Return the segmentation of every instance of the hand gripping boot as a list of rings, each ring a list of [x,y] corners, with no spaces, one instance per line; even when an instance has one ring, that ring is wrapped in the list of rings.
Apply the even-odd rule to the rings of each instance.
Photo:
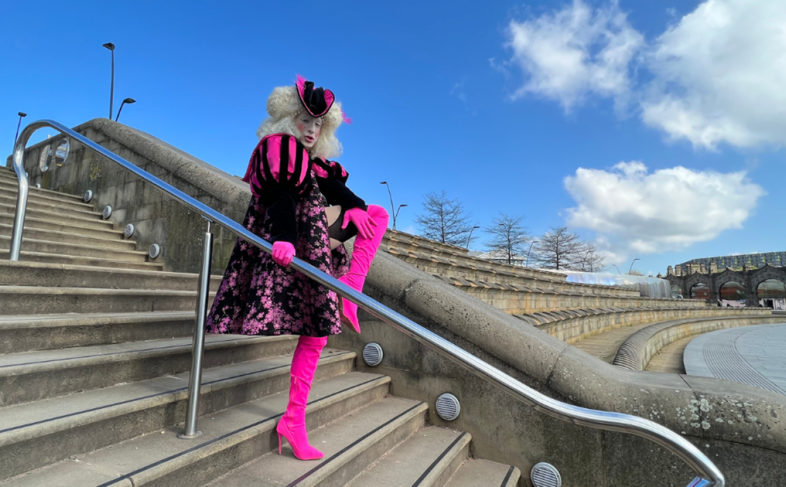
[[[376,225],[374,236],[370,239],[358,234],[355,240],[349,272],[338,280],[362,293],[364,283],[372,262],[387,228],[390,215],[381,207],[376,205],[369,205],[367,212],[370,218],[375,221]],[[360,329],[357,314],[357,305],[342,298],[343,307],[342,311],[343,321],[349,322],[356,332],[360,334]]]

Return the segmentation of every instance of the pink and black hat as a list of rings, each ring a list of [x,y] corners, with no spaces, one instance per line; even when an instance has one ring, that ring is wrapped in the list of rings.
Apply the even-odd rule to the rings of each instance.
[[[301,101],[304,107],[309,114],[314,117],[320,117],[324,115],[329,111],[335,100],[333,92],[328,89],[318,88],[314,88],[314,83],[297,74],[296,88]]]

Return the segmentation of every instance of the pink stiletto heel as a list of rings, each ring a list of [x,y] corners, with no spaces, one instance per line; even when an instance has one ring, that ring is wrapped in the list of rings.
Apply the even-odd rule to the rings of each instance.
[[[281,453],[281,437],[286,438],[292,448],[294,456],[301,460],[312,460],[322,458],[324,454],[309,444],[306,428],[305,415],[308,396],[319,359],[322,350],[327,343],[327,337],[316,337],[300,336],[292,359],[289,399],[287,409],[276,427],[279,438],[279,453]]]

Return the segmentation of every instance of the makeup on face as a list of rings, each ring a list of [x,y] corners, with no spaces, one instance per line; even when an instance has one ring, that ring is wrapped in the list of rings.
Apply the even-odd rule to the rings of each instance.
[[[321,133],[322,119],[313,117],[309,114],[304,112],[297,116],[295,123],[297,129],[299,133],[298,140],[308,149],[312,148],[316,143]]]

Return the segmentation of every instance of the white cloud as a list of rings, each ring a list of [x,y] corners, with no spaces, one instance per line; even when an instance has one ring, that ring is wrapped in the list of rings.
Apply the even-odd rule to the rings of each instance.
[[[708,0],[677,21],[649,44],[629,23],[615,1],[595,10],[579,0],[560,10],[521,22],[513,21],[509,23],[507,45],[514,52],[509,64],[519,65],[527,79],[516,92],[516,97],[531,93],[556,100],[568,111],[592,94],[612,98],[618,107],[637,100],[643,122],[667,134],[667,138],[688,140],[696,147],[715,149],[721,142],[741,147],[786,144],[786,47],[786,0]],[[637,67],[640,76],[631,76]]]
[[[643,44],[643,36],[629,26],[625,16],[615,3],[594,11],[580,0],[574,0],[573,4],[553,14],[522,22],[510,21],[508,28],[508,47],[513,50],[513,63],[519,65],[528,76],[527,82],[514,93],[514,98],[534,93],[559,101],[567,112],[591,92],[618,98],[624,97],[630,87],[629,66],[631,59]]]
[[[642,116],[645,123],[665,131],[672,139],[685,138],[696,146],[713,149],[721,142],[743,147],[772,143],[779,144],[786,143],[786,64],[786,3],[782,0],[711,0],[703,3],[657,38],[647,55],[647,66],[655,78],[642,97]]]
[[[565,178],[564,185],[579,206],[568,209],[568,226],[594,230],[598,235],[597,245],[607,256],[609,263],[623,262],[631,252],[639,255],[684,249],[695,243],[711,240],[725,230],[740,228],[765,192],[761,187],[748,181],[744,171],[724,174],[711,171],[696,171],[681,167],[657,170],[651,173],[641,161],[620,162],[609,171],[579,168],[575,175]]]

